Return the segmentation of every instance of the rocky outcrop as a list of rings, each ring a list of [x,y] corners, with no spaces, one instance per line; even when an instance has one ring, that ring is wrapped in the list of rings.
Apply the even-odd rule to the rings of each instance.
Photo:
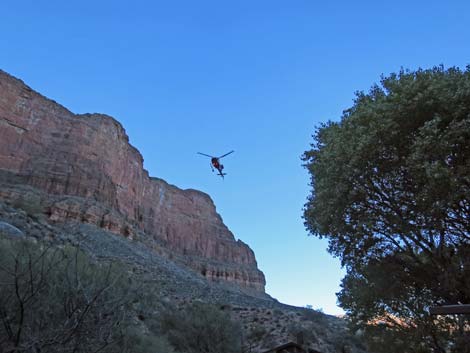
[[[71,220],[90,223],[127,237],[132,237],[137,230],[164,244],[165,248],[181,257],[186,264],[208,278],[230,282],[264,292],[264,275],[258,269],[253,251],[243,242],[235,239],[216,211],[213,201],[207,194],[194,190],[182,190],[157,178],[151,178],[143,167],[143,157],[129,142],[125,131],[119,122],[109,116],[100,114],[74,114],[65,108],[35,92],[20,81],[0,70],[0,168],[3,185],[28,185],[54,197],[49,200],[42,200],[47,206],[46,213],[51,221],[64,222]],[[4,198],[16,199],[22,195],[11,188],[4,187],[0,194]]]

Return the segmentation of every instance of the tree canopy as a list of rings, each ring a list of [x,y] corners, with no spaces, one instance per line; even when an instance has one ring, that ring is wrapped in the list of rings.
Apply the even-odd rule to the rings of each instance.
[[[340,121],[324,123],[316,131],[311,149],[305,152],[303,159],[311,175],[312,191],[304,210],[305,225],[311,234],[329,239],[329,252],[340,258],[347,271],[338,298],[342,306],[357,325],[374,333],[376,342],[380,328],[385,326],[387,333],[396,333],[392,342],[414,341],[404,352],[427,352],[426,346],[442,352],[445,348],[461,349],[460,340],[469,338],[465,333],[449,335],[448,332],[465,332],[448,328],[459,326],[459,322],[438,322],[427,314],[430,305],[470,303],[470,167],[470,66],[465,69],[437,67],[429,70],[404,71],[385,77],[367,93],[358,92],[353,106],[345,111]],[[384,351],[398,349],[388,342]],[[369,324],[384,319],[386,325]]]

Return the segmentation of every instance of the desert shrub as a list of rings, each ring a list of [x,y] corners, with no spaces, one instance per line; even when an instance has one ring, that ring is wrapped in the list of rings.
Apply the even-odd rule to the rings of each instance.
[[[188,353],[239,353],[241,349],[241,329],[239,325],[231,320],[228,314],[211,305],[200,303],[194,303],[187,307],[181,311],[169,310],[165,312],[162,318],[162,332],[167,336],[169,341],[177,351]]]
[[[309,321],[323,325],[327,325],[328,321],[327,317],[324,313],[317,310],[307,309],[303,309],[302,312],[302,320],[305,321]]]
[[[268,333],[265,327],[257,324],[250,329],[243,333],[242,340],[243,340],[242,344],[243,352],[246,353],[252,353],[256,351],[255,348],[258,344],[264,340],[268,334]]]
[[[45,207],[42,202],[39,196],[31,193],[24,193],[21,197],[14,200],[12,204],[13,207],[25,211],[28,215],[33,217],[37,217],[45,212]]]
[[[141,328],[135,326],[131,326],[125,331],[122,347],[124,346],[123,353],[175,353],[171,345],[168,341],[165,336],[150,334],[143,333]]]
[[[101,266],[92,262],[84,253],[73,247],[57,248],[46,247],[23,240],[14,240],[0,239],[0,352],[117,352],[122,351],[123,332],[122,328],[126,323],[130,305],[132,301],[127,280],[122,272],[112,265]]]

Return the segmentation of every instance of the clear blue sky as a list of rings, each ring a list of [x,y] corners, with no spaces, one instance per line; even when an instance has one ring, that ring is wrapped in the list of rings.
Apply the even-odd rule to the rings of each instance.
[[[338,261],[326,253],[326,242],[307,236],[301,217],[303,205],[309,192],[308,175],[301,165],[300,156],[309,146],[314,127],[321,122],[339,119],[343,110],[351,106],[355,90],[366,90],[384,74],[398,71],[401,67],[413,69],[441,64],[462,67],[470,63],[470,1],[338,1],[332,2],[283,0],[191,1],[39,1],[3,0],[0,5],[0,68],[22,79],[35,89],[77,113],[100,112],[112,115],[125,126],[132,144],[140,150],[150,173],[182,188],[197,188],[210,194],[225,222],[237,237],[248,243],[255,250],[259,266],[266,275],[268,293],[286,303],[302,306],[308,304],[332,314],[342,313],[336,306],[336,292],[343,274]],[[232,149],[237,152],[225,159],[227,178],[223,181],[213,175],[206,159],[195,152],[222,154]]]

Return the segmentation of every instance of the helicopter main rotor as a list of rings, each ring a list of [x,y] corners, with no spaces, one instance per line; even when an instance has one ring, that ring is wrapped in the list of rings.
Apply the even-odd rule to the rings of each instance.
[[[198,152],[197,153],[201,155],[206,156],[210,158],[213,158],[220,159],[234,152],[234,150],[231,151],[219,157],[212,156],[204,153]]]

